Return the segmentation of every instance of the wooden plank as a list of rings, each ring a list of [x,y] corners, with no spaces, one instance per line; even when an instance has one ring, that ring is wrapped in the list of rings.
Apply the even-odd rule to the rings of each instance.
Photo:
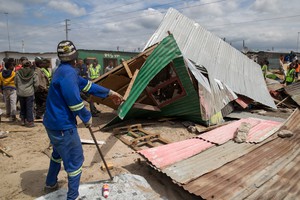
[[[126,101],[126,99],[127,99],[132,88],[134,82],[136,78],[139,71],[140,70],[136,70],[134,73],[134,74],[129,84],[129,86],[128,86],[126,91],[123,97],[123,100]]]
[[[289,97],[288,95],[287,97],[283,99],[283,100],[276,104],[277,107],[279,105],[288,99]]]
[[[81,143],[84,144],[95,144],[93,140],[84,139],[80,139]],[[101,145],[105,144],[105,141],[97,141],[98,144]]]
[[[5,151],[3,147],[0,146],[0,152],[4,153],[5,155],[9,157],[14,157],[6,151]]]
[[[129,78],[132,78],[133,76],[131,71],[126,61],[122,61],[122,63],[127,73]]]

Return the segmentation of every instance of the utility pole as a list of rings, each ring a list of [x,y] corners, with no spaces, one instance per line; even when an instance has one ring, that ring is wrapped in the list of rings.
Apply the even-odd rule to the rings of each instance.
[[[8,13],[7,12],[3,13],[6,15],[7,25],[7,29],[8,39],[9,47],[9,51],[11,51],[10,38],[9,30],[8,21]]]
[[[25,51],[24,44],[24,40],[22,40],[22,50],[23,54]]]
[[[67,23],[71,21],[69,19],[65,19],[65,26],[66,36],[66,40],[68,40],[68,31],[72,30],[67,27],[71,24]]]
[[[297,43],[297,53],[299,53],[299,36],[300,32],[298,32]]]

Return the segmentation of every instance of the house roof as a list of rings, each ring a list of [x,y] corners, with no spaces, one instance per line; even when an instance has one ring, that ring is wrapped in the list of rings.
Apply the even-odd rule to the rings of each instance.
[[[269,94],[259,65],[240,52],[218,37],[206,30],[198,24],[183,15],[174,9],[170,8],[164,18],[159,27],[149,40],[145,47],[146,48],[162,40],[167,36],[168,32],[172,33],[183,55],[200,66],[204,66],[207,70],[211,80],[216,79],[221,81],[235,92],[241,94],[270,107],[276,108],[273,100]],[[210,82],[215,94],[214,104],[217,112],[221,110],[230,101],[224,102],[223,95],[218,92],[218,84],[214,82]]]

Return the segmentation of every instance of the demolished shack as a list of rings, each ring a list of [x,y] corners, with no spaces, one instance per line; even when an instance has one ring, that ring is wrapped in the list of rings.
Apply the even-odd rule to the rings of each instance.
[[[222,118],[234,110],[233,102],[238,103],[241,107],[246,108],[250,102],[254,100],[269,107],[276,108],[272,98],[268,92],[262,73],[258,64],[254,62],[222,40],[201,27],[175,10],[171,8],[166,15],[159,28],[146,45],[147,48],[135,58],[125,61],[119,66],[95,80],[96,83],[114,90],[124,96],[124,102],[117,109],[108,98],[103,100],[92,96],[94,101],[118,110],[118,119],[113,120],[113,123],[123,120],[134,118],[149,118],[174,117],[185,120],[188,120],[206,125],[216,124],[224,120]],[[169,29],[172,34],[168,35]],[[181,27],[184,23],[185,27]]]

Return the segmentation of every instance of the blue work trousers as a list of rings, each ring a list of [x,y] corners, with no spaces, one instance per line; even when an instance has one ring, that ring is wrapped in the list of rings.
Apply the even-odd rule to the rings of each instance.
[[[61,161],[63,161],[64,168],[68,174],[68,187],[67,200],[72,200],[76,199],[79,195],[78,189],[79,187],[82,170],[82,165],[84,160],[83,151],[79,135],[78,136],[77,128],[73,128],[68,130],[60,131],[56,131],[50,130],[46,128],[49,137],[52,145],[53,145],[53,149],[52,156],[50,161],[50,165],[46,180],[46,185],[51,186],[55,185],[57,182],[57,177],[61,168]]]

